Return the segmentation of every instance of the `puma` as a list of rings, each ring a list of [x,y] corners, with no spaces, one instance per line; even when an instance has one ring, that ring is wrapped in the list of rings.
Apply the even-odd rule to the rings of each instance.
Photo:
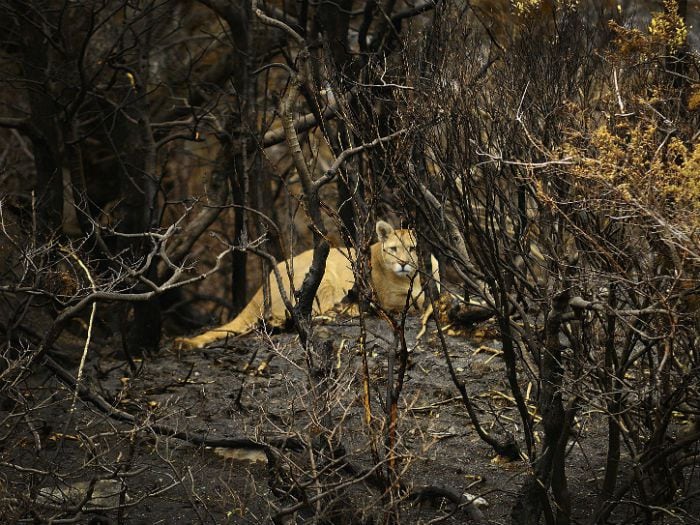
[[[410,289],[414,301],[418,299],[422,292],[419,275],[417,275],[416,240],[413,231],[404,229],[395,230],[388,222],[378,221],[375,227],[379,241],[371,246],[371,282],[380,306],[386,310],[399,311],[405,307]],[[330,250],[327,260],[325,272],[316,295],[313,313],[317,315],[326,313],[343,300],[355,283],[351,260],[355,258],[354,250],[344,250],[335,248]],[[251,331],[263,317],[264,305],[263,287],[261,287],[240,314],[230,322],[192,338],[180,338],[175,341],[185,348],[200,348],[210,343],[224,338],[229,334],[241,334]],[[282,279],[285,293],[290,295],[290,282],[287,265],[293,273],[294,290],[299,289],[312,262],[313,250],[307,250],[288,261],[277,264],[277,269]],[[270,299],[270,314],[265,320],[270,326],[283,326],[286,320],[287,312],[276,279],[272,272],[269,277]],[[433,257],[432,263],[434,274],[437,278],[437,263]]]

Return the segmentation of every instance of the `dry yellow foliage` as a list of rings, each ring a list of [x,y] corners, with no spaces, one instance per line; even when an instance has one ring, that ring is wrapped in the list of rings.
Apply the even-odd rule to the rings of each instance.
[[[672,113],[679,96],[678,86],[655,65],[686,44],[687,27],[678,13],[677,0],[664,0],[664,11],[654,13],[646,32],[611,24],[616,33],[615,50],[606,56],[617,69],[619,77],[615,77],[615,88],[601,99],[603,107],[607,106],[603,119],[587,123],[595,130],[586,137],[578,129],[569,133],[569,143],[563,147],[563,153],[577,162],[571,171],[579,184],[578,193],[606,206],[645,209],[675,223],[679,227],[691,232],[700,226],[700,149],[697,134],[691,139],[688,124],[673,124],[665,115]],[[700,90],[696,88],[688,95],[687,106],[691,111],[700,108]]]
[[[694,91],[689,95],[688,102],[688,109],[692,111],[696,111],[696,110],[700,109],[700,86],[696,86]]]
[[[648,59],[650,55],[662,49],[666,52],[675,53],[687,43],[688,29],[683,19],[678,13],[677,0],[664,0],[664,11],[654,12],[646,32],[640,31],[639,29],[623,27],[610,20],[611,27],[616,33],[616,44],[619,54],[616,58],[625,58],[631,55],[638,55],[643,60]]]
[[[677,137],[667,137],[652,124],[640,123],[631,126],[620,125],[613,129],[605,125],[594,131],[590,138],[590,150],[587,155],[579,156],[580,161],[573,169],[574,174],[590,188],[605,187],[615,190],[615,198],[652,209],[670,218],[680,218],[688,226],[697,228],[700,224],[700,143],[686,144]],[[591,181],[601,183],[590,187]]]
[[[554,2],[551,0],[510,0],[511,8],[512,13],[518,17],[523,18],[528,18],[534,16],[539,16],[551,13],[556,6],[556,10],[568,10],[575,9],[579,6],[580,0],[561,0]]]
[[[670,52],[675,52],[685,45],[688,33],[687,27],[683,19],[678,13],[678,6],[676,0],[665,0],[664,5],[665,11],[654,13],[651,20],[648,28],[648,32],[651,38],[668,46]]]
[[[528,15],[533,12],[540,9],[541,5],[541,0],[511,0],[512,9],[516,15],[520,16],[524,16]]]

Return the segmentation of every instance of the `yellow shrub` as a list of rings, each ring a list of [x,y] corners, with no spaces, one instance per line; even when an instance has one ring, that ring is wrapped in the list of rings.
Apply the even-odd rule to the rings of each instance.
[[[665,11],[661,12],[657,12],[653,14],[648,30],[649,34],[652,39],[667,46],[671,52],[675,52],[685,45],[688,33],[687,27],[683,19],[678,13],[677,0],[664,0]]]
[[[619,200],[620,204],[640,205],[671,220],[678,219],[682,225],[694,228],[700,227],[700,144],[689,146],[676,137],[669,138],[652,124],[639,123],[630,127],[622,125],[614,129],[602,125],[591,134],[589,148],[585,154],[579,151],[577,164],[572,170],[581,188],[581,193],[591,196],[605,192],[608,201]],[[570,145],[566,148],[568,153],[576,149]]]

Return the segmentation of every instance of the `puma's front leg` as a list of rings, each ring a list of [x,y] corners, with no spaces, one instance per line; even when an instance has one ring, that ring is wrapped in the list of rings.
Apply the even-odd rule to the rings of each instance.
[[[176,338],[174,342],[176,348],[186,350],[203,348],[208,344],[225,338],[228,332],[216,330],[212,330],[195,337],[190,338],[180,337]]]
[[[221,326],[212,329],[192,338],[177,338],[174,343],[183,349],[195,349],[202,348],[210,343],[224,339],[228,336],[244,334],[250,332],[255,326],[258,320],[256,304],[250,303],[246,309],[238,316],[230,322]]]

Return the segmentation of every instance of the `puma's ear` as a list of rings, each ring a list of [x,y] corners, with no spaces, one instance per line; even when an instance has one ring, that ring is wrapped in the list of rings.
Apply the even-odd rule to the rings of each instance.
[[[384,221],[379,220],[376,224],[376,231],[379,241],[382,242],[386,241],[391,234],[394,230],[392,226],[388,223]]]

